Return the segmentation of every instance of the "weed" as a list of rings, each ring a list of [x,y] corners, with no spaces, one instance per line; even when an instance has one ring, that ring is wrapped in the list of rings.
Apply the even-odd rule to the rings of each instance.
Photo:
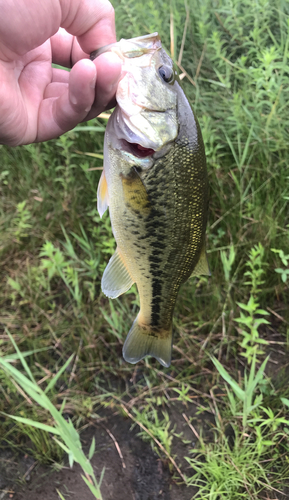
[[[238,330],[243,337],[243,341],[239,343],[242,350],[241,355],[246,358],[249,364],[253,361],[254,355],[261,356],[265,352],[259,347],[262,345],[269,345],[267,340],[260,338],[258,328],[262,325],[270,323],[263,317],[256,317],[256,315],[260,316],[269,315],[268,312],[260,308],[253,295],[251,295],[247,304],[237,303],[242,310],[239,318],[235,318],[235,321],[242,327]]]
[[[25,199],[24,201],[17,204],[17,212],[15,216],[12,220],[12,234],[17,238],[15,239],[19,242],[21,237],[22,238],[27,237],[29,232],[29,229],[32,227],[30,222],[31,218],[31,213],[27,207],[26,209],[26,205],[27,201]]]
[[[254,500],[264,488],[270,491],[277,491],[278,479],[274,477],[274,468],[277,466],[285,472],[287,468],[285,463],[281,464],[279,455],[271,452],[287,437],[282,426],[288,423],[287,418],[276,416],[271,409],[262,406],[262,394],[261,390],[265,369],[268,358],[263,362],[260,368],[256,372],[256,358],[254,354],[251,364],[249,376],[245,371],[243,388],[232,378],[218,360],[213,359],[213,363],[230,388],[226,387],[227,395],[227,404],[230,409],[230,416],[227,422],[233,432],[233,439],[229,439],[226,433],[226,423],[221,417],[221,412],[215,402],[215,414],[216,426],[214,430],[215,439],[213,443],[207,442],[200,436],[198,449],[192,451],[193,457],[187,457],[187,460],[194,472],[187,483],[199,486],[198,498],[209,499],[233,499],[249,498]],[[240,417],[243,425],[240,426]]]
[[[233,390],[238,400],[242,402],[242,411],[241,411],[243,431],[245,433],[247,429],[247,423],[249,415],[262,403],[262,394],[254,396],[259,384],[263,378],[265,368],[269,358],[264,361],[256,373],[256,358],[255,354],[252,358],[249,375],[249,377],[245,371],[244,380],[244,389],[241,388],[238,383],[233,380],[233,379],[219,361],[215,359],[212,360],[220,374]],[[238,405],[236,400],[231,392],[227,388],[227,392],[231,411],[233,416],[238,415],[237,409]]]
[[[270,315],[267,311],[260,309],[256,297],[262,289],[261,286],[265,283],[261,276],[265,273],[263,260],[264,254],[264,249],[260,242],[258,245],[252,248],[249,254],[249,259],[247,263],[249,270],[243,275],[248,277],[244,285],[250,285],[250,297],[247,304],[237,303],[241,310],[239,318],[235,318],[235,320],[241,327],[238,332],[243,336],[243,341],[239,343],[242,350],[241,355],[245,357],[250,365],[254,359],[258,359],[257,356],[261,356],[265,352],[259,347],[262,345],[268,345],[268,342],[264,339],[260,338],[258,329],[262,325],[270,323],[263,317]]]
[[[152,435],[161,443],[169,455],[171,454],[171,448],[173,436],[173,431],[174,430],[170,429],[171,424],[169,416],[167,412],[162,412],[163,419],[159,418],[159,414],[157,409],[149,405],[140,411],[134,410],[137,422],[141,422],[145,428],[149,430]],[[159,453],[159,448],[155,447],[154,443],[151,439],[151,437],[146,431],[140,430],[138,434],[140,436],[146,441],[151,441],[152,445],[156,452]]]
[[[51,402],[47,394],[52,390],[60,376],[70,363],[73,356],[70,357],[60,371],[52,378],[43,391],[36,382],[24,357],[13,340],[9,332],[7,332],[16,350],[19,359],[27,375],[27,377],[9,363],[9,357],[0,359],[0,363],[2,367],[19,385],[25,393],[39,405],[50,413],[55,425],[50,425],[44,424],[36,420],[35,421],[20,416],[10,415],[11,418],[21,423],[37,429],[37,431],[32,433],[31,429],[28,435],[32,438],[34,442],[43,445],[43,433],[37,432],[40,430],[50,433],[54,436],[54,440],[68,455],[70,467],[72,467],[74,462],[79,463],[86,476],[81,476],[96,499],[102,500],[102,496],[100,490],[100,486],[104,471],[101,476],[100,483],[97,482],[90,462],[95,450],[95,440],[92,441],[87,459],[82,450],[79,435],[73,426],[72,422],[65,420],[62,414],[63,406],[60,413]],[[44,439],[45,443],[50,440]],[[39,435],[41,437],[39,442]]]
[[[284,251],[279,249],[271,249],[274,253],[278,254],[279,257],[283,265],[287,267],[285,268],[275,268],[275,272],[281,275],[281,280],[282,278],[283,283],[286,283],[289,276],[289,267],[288,269],[289,263],[289,254],[287,255],[285,255]]]

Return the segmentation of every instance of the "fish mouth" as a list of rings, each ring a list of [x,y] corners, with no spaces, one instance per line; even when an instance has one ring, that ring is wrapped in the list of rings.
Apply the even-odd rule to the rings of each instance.
[[[141,144],[135,143],[131,143],[124,139],[122,139],[122,149],[136,157],[141,158],[145,158],[151,156],[155,153],[155,150],[151,148],[147,148],[142,146]]]

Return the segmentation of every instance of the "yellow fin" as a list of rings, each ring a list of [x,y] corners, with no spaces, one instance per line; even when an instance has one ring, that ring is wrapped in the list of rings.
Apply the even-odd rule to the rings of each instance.
[[[103,293],[110,298],[115,298],[124,293],[131,288],[134,282],[118,249],[116,249],[115,253],[111,258],[106,268],[102,277],[101,285]]]
[[[124,194],[125,201],[128,207],[132,210],[138,212],[150,214],[151,206],[147,192],[142,180],[137,171],[135,167],[133,167],[130,172],[127,176],[121,175]]]
[[[208,263],[205,247],[205,245],[204,245],[201,252],[199,260],[194,269],[191,275],[192,276],[206,275],[210,276],[211,274]]]
[[[133,364],[136,363],[148,355],[154,357],[165,367],[169,367],[171,363],[172,339],[172,328],[168,331],[166,336],[162,336],[152,335],[150,332],[149,327],[143,328],[138,322],[138,316],[134,322],[128,334],[123,347],[123,356],[126,361]]]
[[[108,202],[108,190],[107,183],[104,171],[103,171],[99,181],[97,193],[97,208],[100,216],[101,218],[108,207],[109,203]]]

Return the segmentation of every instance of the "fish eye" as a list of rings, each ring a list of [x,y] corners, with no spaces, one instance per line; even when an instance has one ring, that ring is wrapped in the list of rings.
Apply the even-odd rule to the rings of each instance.
[[[158,68],[159,74],[163,81],[164,81],[167,83],[171,83],[173,80],[174,74],[172,68],[168,66],[163,65]]]

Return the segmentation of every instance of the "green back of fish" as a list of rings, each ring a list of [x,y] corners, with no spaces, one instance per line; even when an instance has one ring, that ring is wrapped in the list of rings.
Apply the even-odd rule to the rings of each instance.
[[[179,88],[179,102],[178,115],[180,126],[179,135],[169,154],[158,160],[153,167],[144,174],[142,178],[152,207],[150,214],[145,219],[146,236],[150,242],[149,272],[152,277],[152,325],[158,324],[164,328],[169,328],[177,295],[180,285],[188,279],[200,259],[204,245],[208,200],[208,186],[205,153],[199,125],[180,87]]]

